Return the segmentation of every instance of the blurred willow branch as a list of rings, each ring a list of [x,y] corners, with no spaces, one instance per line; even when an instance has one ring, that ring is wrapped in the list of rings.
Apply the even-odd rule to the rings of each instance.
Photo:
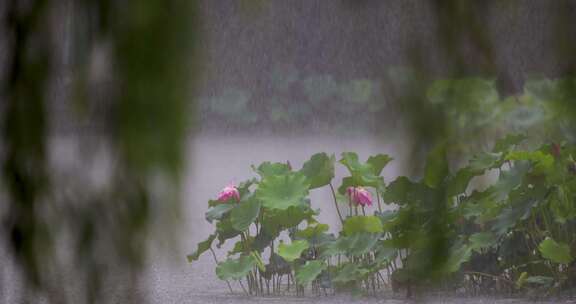
[[[20,301],[27,303],[44,299],[52,303],[74,303],[141,302],[146,299],[139,285],[141,273],[144,269],[151,237],[159,217],[177,214],[179,206],[177,196],[187,132],[192,124],[193,105],[190,101],[190,89],[195,77],[196,5],[194,1],[164,1],[156,0],[134,1],[85,0],[79,1],[27,1],[11,0],[6,3],[2,18],[8,49],[8,68],[2,84],[3,115],[2,134],[2,187],[7,201],[0,206],[2,221],[0,240],[7,246],[9,257],[1,263],[14,263],[16,274],[8,274],[11,280],[22,277],[22,288],[16,290]],[[52,138],[59,135],[52,129],[56,114],[53,109],[76,104],[98,107],[101,102],[105,110],[90,116],[90,122],[105,127],[97,136],[104,142],[114,164],[104,188],[97,188],[81,178],[89,173],[85,167],[78,167],[65,178],[52,172],[51,156]],[[73,85],[56,88],[64,91],[55,98],[52,93],[64,69]],[[92,77],[99,65],[107,65],[102,76],[109,85],[98,86]],[[66,29],[74,33],[70,39],[62,39],[62,25],[66,20],[74,23]],[[109,48],[103,61],[90,65],[98,50]],[[174,226],[174,219],[164,219],[163,233],[170,234]],[[89,140],[80,133],[69,137],[80,146]],[[83,119],[81,113],[72,111],[66,119],[73,122]],[[67,67],[59,61],[70,61],[68,57],[77,59]],[[17,288],[15,283],[6,288]]]

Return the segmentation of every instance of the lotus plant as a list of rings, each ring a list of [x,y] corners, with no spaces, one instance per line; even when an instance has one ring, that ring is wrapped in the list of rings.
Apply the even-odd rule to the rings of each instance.
[[[186,258],[194,262],[205,252],[210,251],[216,264],[216,274],[222,281],[238,283],[247,295],[289,294],[292,289],[302,296],[306,285],[317,294],[326,294],[326,289],[359,290],[376,294],[376,290],[392,285],[405,289],[408,297],[413,287],[432,288],[436,281],[461,284],[473,292],[485,287],[476,284],[487,279],[505,283],[517,293],[524,290],[557,291],[576,278],[571,270],[576,260],[574,249],[576,245],[576,209],[573,203],[576,196],[576,176],[573,171],[575,145],[553,145],[545,144],[535,150],[517,150],[524,136],[512,135],[499,140],[492,152],[485,152],[467,166],[451,173],[445,151],[435,148],[428,157],[423,177],[415,180],[401,175],[386,185],[380,172],[392,158],[381,154],[369,157],[366,162],[359,161],[356,153],[344,152],[341,162],[350,171],[336,191],[332,185],[335,158],[324,153],[315,154],[297,172],[287,163],[264,162],[253,170],[260,176],[236,185],[229,184],[219,192],[216,201],[209,200],[206,218],[216,229]],[[319,211],[311,209],[309,190],[329,186],[342,225],[337,237],[329,231],[329,226],[318,221]],[[496,168],[500,170],[500,177],[484,190],[475,190],[469,195],[470,180]],[[212,248],[214,241],[218,249],[226,242],[235,242],[225,261],[219,262]],[[347,198],[350,210],[347,218],[343,218],[338,206],[342,198]],[[380,195],[383,202],[391,205],[389,210],[364,210],[380,201]],[[422,256],[446,256],[433,263],[419,263]],[[489,203],[497,196],[501,201],[497,204]],[[419,275],[434,272],[433,278]],[[288,236],[291,241],[284,243],[284,236]],[[436,240],[442,240],[443,246],[438,246]],[[490,269],[491,273],[484,273],[481,269]],[[526,264],[525,257],[535,264]]]

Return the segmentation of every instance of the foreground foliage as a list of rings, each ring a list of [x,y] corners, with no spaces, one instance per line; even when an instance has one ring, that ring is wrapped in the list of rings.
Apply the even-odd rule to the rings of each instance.
[[[265,162],[252,169],[260,176],[236,186],[239,196],[209,202],[206,219],[215,225],[215,232],[198,245],[197,250],[188,256],[189,261],[195,260],[214,245],[219,248],[226,242],[235,242],[227,260],[217,264],[216,273],[220,279],[238,281],[248,294],[284,293],[290,289],[301,295],[309,284],[316,293],[338,290],[372,293],[389,285],[395,290],[404,289],[409,295],[415,291],[438,289],[448,286],[473,293],[480,292],[510,293],[521,292],[548,294],[572,288],[575,282],[574,261],[576,210],[574,199],[576,187],[576,147],[568,144],[545,144],[533,150],[522,150],[517,147],[526,139],[521,135],[510,135],[497,141],[492,151],[480,153],[471,158],[467,165],[456,170],[450,170],[445,147],[439,146],[431,150],[421,178],[417,179],[401,176],[386,185],[381,175],[383,168],[393,159],[386,155],[376,155],[363,162],[352,152],[343,153],[339,162],[348,169],[350,175],[343,178],[337,190],[333,187],[335,157],[322,153],[314,155],[298,170],[293,170],[289,164]],[[337,236],[329,233],[329,226],[316,220],[320,210],[313,210],[308,197],[309,190],[329,186],[334,203],[322,202],[323,208],[336,208],[341,221],[341,229]],[[473,187],[470,182],[475,178],[490,182],[484,187]],[[357,200],[356,193],[370,190],[363,198],[370,202]]]

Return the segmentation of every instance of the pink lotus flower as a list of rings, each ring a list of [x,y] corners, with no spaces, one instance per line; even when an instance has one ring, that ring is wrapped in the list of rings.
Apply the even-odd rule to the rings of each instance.
[[[236,186],[232,185],[228,185],[221,190],[218,195],[217,200],[221,202],[225,202],[229,200],[231,198],[235,198],[238,203],[240,200],[240,194]]]
[[[356,205],[365,206],[371,206],[372,204],[372,197],[370,192],[362,187],[348,187],[347,189],[347,193],[351,199],[352,203]]]

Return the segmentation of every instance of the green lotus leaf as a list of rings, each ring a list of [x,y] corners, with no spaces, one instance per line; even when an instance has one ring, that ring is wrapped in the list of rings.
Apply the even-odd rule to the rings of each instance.
[[[271,235],[277,235],[281,231],[288,228],[295,227],[303,221],[305,220],[309,221],[312,220],[315,213],[310,207],[305,204],[298,206],[290,207],[285,210],[277,209],[265,210],[263,217],[262,226],[264,231]]]
[[[334,155],[329,156],[325,153],[317,153],[312,156],[311,159],[304,163],[303,167],[300,171],[307,179],[311,189],[318,188],[326,185],[330,183],[334,176],[334,164],[335,160]]]
[[[370,164],[361,164],[358,159],[358,155],[353,152],[344,152],[340,161],[350,172],[351,176],[344,179],[341,187],[337,190],[342,194],[346,193],[346,188],[350,186],[362,186],[373,187],[382,190],[384,187],[384,182],[382,177],[378,176],[375,172],[380,171],[383,161],[383,157],[376,157],[371,160],[378,167],[374,167]]]
[[[296,232],[296,237],[302,238],[307,240],[315,237],[322,234],[329,230],[329,225],[325,224],[313,224],[315,225],[310,225],[306,228],[302,230],[300,230]]]
[[[263,179],[269,176],[283,175],[289,173],[290,171],[288,164],[284,163],[279,163],[263,162],[256,168],[252,165],[253,170],[260,175]]]
[[[377,176],[380,175],[383,169],[389,162],[393,160],[393,158],[388,155],[384,154],[376,154],[378,155],[370,156],[368,159],[366,163],[370,165],[372,169],[372,173]]]
[[[263,178],[256,192],[257,199],[262,200],[264,208],[285,210],[291,207],[303,205],[303,201],[308,194],[308,185],[306,177],[301,174],[287,174],[285,175],[271,175]]]
[[[483,174],[483,172],[475,171],[468,167],[466,167],[461,169],[457,172],[455,176],[451,177],[448,183],[447,188],[447,197],[451,197],[465,192],[468,187],[469,183],[471,179],[479,175]]]
[[[231,212],[230,220],[231,218],[232,227],[236,230],[241,231],[245,231],[257,218],[260,212],[261,205],[260,201],[256,199],[253,196],[243,201],[241,201]]]
[[[375,212],[375,216],[379,217],[380,221],[382,222],[383,228],[384,231],[388,231],[397,224],[399,223],[398,218],[398,214],[400,213],[396,210],[386,210],[382,212],[377,211]]]
[[[473,172],[480,174],[486,170],[499,167],[503,161],[502,157],[502,153],[491,153],[487,152],[485,153],[480,153],[473,156],[469,162],[468,168]]]
[[[386,203],[394,203],[399,205],[403,205],[408,204],[416,199],[420,199],[418,194],[422,188],[420,184],[414,182],[404,176],[400,176],[395,180],[388,185],[383,195],[383,198]]]
[[[424,178],[424,182],[427,186],[431,188],[435,188],[439,186],[444,180],[448,176],[449,172],[448,161],[446,155],[446,145],[437,145],[428,155],[425,170]]]
[[[211,234],[207,239],[197,244],[197,250],[192,253],[186,256],[189,263],[198,260],[199,257],[206,251],[210,249],[212,243],[216,237],[216,234]]]
[[[396,259],[398,251],[397,249],[390,246],[387,246],[387,244],[382,242],[383,243],[380,243],[376,252],[375,259],[375,263],[380,264],[384,263],[388,263]]]
[[[303,251],[309,248],[309,243],[305,240],[297,240],[288,245],[283,243],[278,246],[278,255],[285,259],[287,262],[292,262],[300,257]]]
[[[510,192],[515,189],[521,185],[524,178],[528,172],[530,168],[530,164],[527,162],[515,162],[515,164],[511,170],[501,172],[498,181],[492,186],[488,188],[491,193],[491,199],[498,201],[501,201],[507,198]]]
[[[354,177],[348,176],[350,177],[345,177],[342,179],[342,183],[338,189],[338,194],[345,198],[346,204],[348,204],[348,196],[346,195],[346,191],[348,187],[352,187],[357,186],[357,184],[353,178]]]
[[[228,251],[227,255],[230,256],[240,253],[247,253],[250,248],[254,249],[254,246],[255,238],[251,236],[250,236],[244,240],[238,240],[234,245],[232,249],[233,250]]]
[[[357,233],[353,235],[348,237],[347,236],[349,249],[348,247],[347,253],[352,256],[361,256],[371,251],[374,247],[380,238],[380,234],[376,233]]]
[[[493,233],[489,232],[479,232],[481,233],[476,233],[471,235],[469,238],[470,246],[472,250],[477,251],[481,249],[489,248],[495,245],[497,241],[497,238]]]
[[[208,222],[212,223],[213,220],[219,220],[237,205],[230,203],[220,203],[212,208],[206,212],[205,217]]]
[[[343,226],[343,231],[345,235],[349,236],[355,233],[363,232],[374,233],[378,233],[383,232],[383,226],[381,220],[376,216],[354,216],[346,219]]]
[[[447,273],[451,273],[455,272],[459,270],[462,263],[469,261],[472,253],[472,249],[468,246],[464,245],[459,246],[451,249],[450,254],[446,262],[443,266],[442,270]]]
[[[339,162],[346,166],[351,173],[355,172],[362,173],[368,173],[373,172],[372,168],[368,165],[364,165],[359,162],[359,159],[357,153],[353,152],[344,152],[341,154],[342,158]]]
[[[518,278],[515,283],[515,286],[518,288],[522,288],[525,282],[528,277],[528,273],[526,272],[522,272]]]
[[[259,232],[254,238],[254,242],[251,244],[251,248],[256,251],[261,252],[272,243],[272,241],[279,235],[277,234],[273,234],[268,231],[270,229],[265,229],[264,225],[263,223],[262,228]]]
[[[562,243],[557,242],[551,238],[548,237],[539,244],[538,248],[542,256],[547,259],[555,263],[563,264],[567,264],[571,263],[574,259],[571,254],[569,245]]]
[[[219,205],[223,203],[218,200],[209,200],[208,202],[208,206],[210,207],[214,207]]]
[[[233,228],[230,218],[226,218],[217,222],[216,226],[217,236],[219,242],[216,247],[219,247],[227,240],[235,237],[239,235],[241,232]]]
[[[296,271],[295,276],[296,280],[299,285],[307,285],[313,281],[319,276],[321,272],[327,268],[327,265],[320,261],[316,260],[314,261],[307,261],[306,264],[300,267]]]
[[[333,235],[326,233],[330,227],[326,224],[322,224],[314,223],[313,224],[309,224],[307,228],[303,230],[296,231],[295,236],[296,239],[304,239],[308,241],[311,247],[318,247],[323,245],[327,243],[333,242],[335,239]]]
[[[224,280],[228,280],[232,279],[235,280],[239,280],[243,278],[248,275],[251,270],[256,266],[256,261],[252,255],[247,255],[239,257],[238,259],[232,259],[230,258],[225,261],[218,264],[216,268],[216,273],[219,279]]]
[[[352,256],[360,256],[369,252],[376,244],[380,238],[380,234],[376,233],[357,233],[350,236],[342,236],[333,242],[325,245],[322,249],[322,256],[325,257],[334,256],[340,254],[344,254]]]
[[[252,178],[252,179],[247,180],[238,184],[237,188],[242,199],[245,195],[250,194],[249,187],[257,183],[257,179],[256,178]]]
[[[501,235],[507,232],[511,228],[516,226],[519,221],[527,219],[530,215],[533,208],[537,206],[543,200],[547,193],[547,188],[544,187],[528,188],[521,187],[513,191],[512,190],[508,196],[508,203],[506,207],[500,211],[495,220],[492,229],[497,235]],[[488,209],[483,212],[489,211]]]
[[[572,187],[561,186],[557,187],[550,197],[549,202],[550,210],[553,212],[555,221],[561,224],[565,224],[569,220],[576,218],[576,206],[573,202],[572,196],[573,197],[575,180],[570,182]]]
[[[362,278],[371,271],[362,268],[356,264],[348,263],[338,270],[332,281],[335,283],[339,283],[342,284],[362,279]]]
[[[554,169],[554,157],[550,154],[539,151],[527,152],[529,151],[517,151],[513,152],[509,152],[506,157],[507,160],[512,160],[516,161],[521,160],[531,161],[533,163],[535,171],[544,173],[550,171]]]

